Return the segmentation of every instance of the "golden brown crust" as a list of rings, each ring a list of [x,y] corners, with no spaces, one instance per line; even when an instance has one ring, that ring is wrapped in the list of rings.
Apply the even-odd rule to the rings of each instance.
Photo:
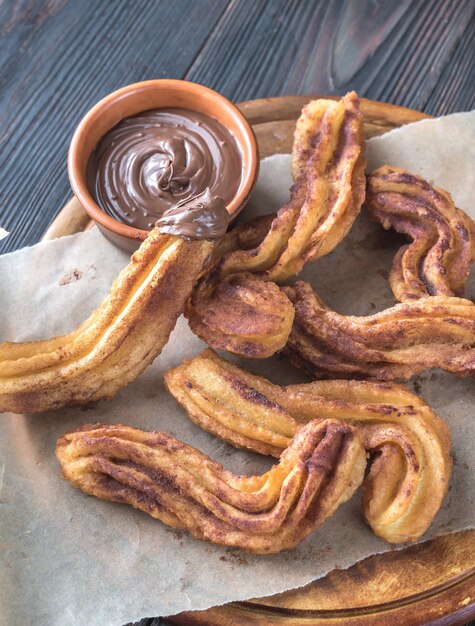
[[[280,209],[263,241],[253,249],[230,251],[219,263],[220,276],[240,271],[262,272],[269,280],[280,282],[298,273],[305,263],[329,253],[345,236],[359,212],[365,196],[362,116],[359,109],[359,99],[353,91],[339,101],[315,100],[308,103],[303,109],[295,129],[292,159],[292,171],[294,183],[289,203]]]
[[[243,447],[259,453],[278,456],[302,425],[314,420],[340,419],[357,429],[370,456],[369,469],[363,485],[364,490],[363,509],[367,520],[376,534],[393,544],[416,540],[426,531],[443,502],[451,473],[450,436],[446,425],[425,402],[400,385],[372,382],[337,380],[279,387],[262,378],[244,371],[219,357],[210,349],[165,374],[165,382],[168,389],[194,422],[204,429],[238,447]]]
[[[87,426],[58,440],[56,453],[62,467],[63,477],[88,494],[111,501],[127,503],[173,527],[185,529],[196,538],[223,545],[238,547],[257,553],[274,553],[297,545],[326,519],[339,505],[350,497],[364,478],[365,453],[355,429],[339,422],[328,421],[322,424],[311,422],[299,431],[282,454],[279,464],[262,476],[240,476],[231,473],[193,448],[163,433],[148,433],[126,426]]]
[[[358,214],[364,200],[365,188],[362,121],[357,94],[351,92],[339,101],[315,100],[305,106],[297,123],[294,139],[292,168],[294,181],[289,202],[281,208],[272,221],[267,217],[254,220],[228,234],[218,247],[214,267],[199,283],[193,292],[186,313],[193,331],[213,347],[225,349],[236,354],[258,357],[269,356],[283,347],[291,327],[289,302],[268,281],[280,282],[299,272],[305,263],[329,253],[344,238]],[[229,281],[236,285],[244,284],[242,296],[235,288],[234,318],[240,329],[232,328],[226,298],[222,297],[223,287],[228,290]],[[280,306],[279,319],[267,316],[267,312]],[[249,277],[254,274],[254,289],[248,290]],[[268,296],[268,306],[262,305]],[[241,278],[243,272],[248,278]]]
[[[328,309],[313,291],[308,283],[300,281],[291,287],[283,288],[294,304],[295,310],[294,324],[285,352],[294,364],[314,378],[337,375],[344,376],[372,377],[382,380],[407,379],[419,372],[429,368],[440,368],[462,377],[475,376],[475,306],[471,301],[455,297],[435,296],[396,305],[379,313],[365,317],[344,316]]]
[[[192,330],[198,335],[216,348],[253,358],[266,358],[285,345],[291,332],[294,316],[294,309],[291,302],[275,283],[264,280],[250,273],[243,272],[227,276],[214,285],[205,281],[200,287],[200,294],[198,298],[188,302],[185,311]]]
[[[20,344],[12,343],[0,344],[0,412],[30,413],[57,409],[64,406],[81,404],[112,396],[122,387],[133,381],[160,353],[185,306],[186,301],[201,270],[212,249],[212,243],[204,241],[187,242],[182,238],[160,234],[154,229],[115,281],[108,296],[87,321],[70,334],[48,340]]]
[[[402,169],[385,166],[376,170],[368,177],[366,206],[372,218],[379,222],[386,229],[392,228],[412,239],[411,243],[402,247],[395,256],[390,277],[390,284],[396,299],[402,302],[435,295],[452,296],[463,296],[470,265],[475,256],[475,224],[464,212],[456,208],[450,196],[446,191],[433,187],[421,177],[413,175]]]

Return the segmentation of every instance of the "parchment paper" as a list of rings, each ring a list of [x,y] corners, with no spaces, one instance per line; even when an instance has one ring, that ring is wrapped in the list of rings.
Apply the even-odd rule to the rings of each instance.
[[[271,460],[236,450],[193,426],[162,387],[162,372],[201,351],[204,346],[190,331],[181,318],[161,356],[136,382],[119,392],[115,398],[90,407],[32,416],[1,415],[0,423],[0,624],[117,626],[142,617],[172,614],[186,609],[201,609],[233,600],[268,595],[305,584],[336,568],[344,568],[369,555],[388,550],[390,546],[373,536],[360,514],[360,493],[340,508],[334,516],[299,547],[282,555],[256,556],[196,541],[125,505],[107,503],[81,493],[62,480],[53,449],[58,436],[86,422],[126,423],[148,430],[161,430],[187,441],[235,472],[256,473],[269,469]],[[0,340],[25,340],[69,332],[97,306],[127,259],[95,230],[43,244],[0,257]],[[475,163],[475,113],[454,115],[438,121],[421,122],[367,143],[371,168],[386,163],[403,166],[448,188],[460,206],[473,215],[474,172],[466,165]],[[371,223],[362,214],[346,240],[332,254],[306,267],[302,274],[331,306],[342,313],[367,314],[394,304],[386,277],[401,239]],[[453,438],[454,470],[447,501],[424,539],[474,525],[473,430],[475,383],[432,370],[407,384],[421,394],[448,421]],[[289,155],[264,159],[257,188],[245,215],[271,212],[286,201],[290,184]],[[305,380],[281,357],[239,363],[280,383]],[[472,277],[468,293],[473,299],[475,283]]]

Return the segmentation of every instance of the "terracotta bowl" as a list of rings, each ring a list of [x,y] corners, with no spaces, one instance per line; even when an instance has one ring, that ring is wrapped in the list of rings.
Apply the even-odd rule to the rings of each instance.
[[[78,126],[71,141],[68,157],[68,172],[72,189],[81,204],[106,237],[116,245],[129,251],[135,250],[146,237],[147,232],[124,224],[105,213],[96,202],[89,191],[86,178],[87,165],[91,154],[103,135],[124,118],[153,108],[176,107],[195,110],[218,120],[233,133],[242,155],[243,165],[241,181],[235,196],[226,208],[233,219],[246,204],[257,178],[259,163],[257,144],[252,128],[239,110],[228,100],[216,92],[204,86],[185,81],[164,79],[145,81],[129,85],[110,94],[100,101],[87,113]]]

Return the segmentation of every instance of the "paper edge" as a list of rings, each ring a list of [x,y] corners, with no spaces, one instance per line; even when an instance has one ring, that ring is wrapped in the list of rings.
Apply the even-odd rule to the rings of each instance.
[[[12,258],[21,253],[34,248],[39,249],[52,245],[60,245],[60,242],[77,238],[79,236],[89,235],[91,233],[95,233],[100,232],[98,228],[95,225],[93,228],[62,236],[49,240],[41,240],[35,243],[17,249],[0,255],[3,259],[5,257]],[[0,241],[2,238],[2,230],[0,227]],[[5,237],[10,233],[3,231],[7,233]]]
[[[475,118],[475,109],[468,111],[460,111],[436,117],[430,117],[405,124],[387,131],[382,134],[370,138],[366,140],[366,143],[371,142],[377,143],[388,136],[400,134],[403,129],[405,132],[415,126],[420,127],[420,126],[433,125],[438,126],[439,124],[448,120],[454,120],[466,115],[472,114]]]
[[[320,581],[334,572],[346,572],[355,567],[359,566],[366,561],[376,556],[383,556],[391,553],[404,551],[413,547],[432,542],[436,539],[449,536],[463,533],[475,529],[475,523],[460,530],[452,531],[432,537],[428,539],[422,539],[404,544],[388,544],[389,549],[382,551],[375,552],[355,562],[347,567],[339,568],[335,568],[305,584],[285,589],[279,592],[273,593],[267,596],[251,597],[245,596],[220,604],[211,604],[205,603],[204,608],[190,609],[171,614],[164,616],[152,616],[150,619],[173,617],[187,611],[191,613],[202,612],[215,608],[222,608],[234,603],[249,602],[258,604],[260,601],[291,592],[296,592],[312,585]],[[134,623],[147,618],[133,616],[127,618],[128,622]],[[270,609],[274,608],[273,605],[264,605]]]

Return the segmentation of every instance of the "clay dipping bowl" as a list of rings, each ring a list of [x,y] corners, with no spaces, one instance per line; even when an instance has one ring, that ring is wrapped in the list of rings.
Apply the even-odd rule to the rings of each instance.
[[[88,162],[92,153],[102,136],[124,118],[152,109],[175,107],[194,110],[218,120],[234,135],[242,157],[242,171],[240,184],[234,198],[228,205],[227,209],[232,219],[237,216],[248,200],[257,178],[259,163],[257,144],[252,128],[243,115],[231,102],[213,90],[198,84],[186,81],[165,79],[145,81],[129,85],[110,94],[100,101],[87,113],[78,126],[73,136],[68,153],[68,171],[71,187],[80,203],[102,232],[112,243],[128,251],[134,251],[147,236],[147,232],[122,223],[105,213],[92,196],[88,187],[86,174]]]

